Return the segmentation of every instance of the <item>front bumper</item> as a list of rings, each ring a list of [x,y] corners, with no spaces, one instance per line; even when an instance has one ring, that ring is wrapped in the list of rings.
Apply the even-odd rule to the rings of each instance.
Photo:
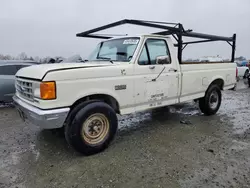
[[[70,110],[70,108],[64,108],[49,110],[43,110],[26,103],[16,96],[13,97],[13,98],[15,106],[19,113],[21,118],[25,121],[27,120],[43,129],[52,129],[59,128],[63,127],[63,125],[65,121]]]

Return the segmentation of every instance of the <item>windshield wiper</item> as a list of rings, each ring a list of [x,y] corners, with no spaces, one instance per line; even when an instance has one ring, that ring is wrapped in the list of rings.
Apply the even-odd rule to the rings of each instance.
[[[96,59],[109,60],[112,58],[103,57],[99,57]]]
[[[97,59],[106,60],[110,61],[113,65],[113,60],[112,62],[111,58],[103,57],[98,57]]]

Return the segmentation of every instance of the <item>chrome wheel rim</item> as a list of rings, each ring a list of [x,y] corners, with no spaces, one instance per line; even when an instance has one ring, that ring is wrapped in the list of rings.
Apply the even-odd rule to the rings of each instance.
[[[83,139],[89,144],[91,145],[98,144],[104,141],[108,133],[109,127],[109,122],[105,115],[100,113],[95,113],[88,117],[86,121],[84,122],[82,126],[82,130],[81,134]]]
[[[213,91],[210,96],[209,99],[209,104],[210,108],[214,110],[215,109],[216,109],[219,103],[219,94],[215,91]]]

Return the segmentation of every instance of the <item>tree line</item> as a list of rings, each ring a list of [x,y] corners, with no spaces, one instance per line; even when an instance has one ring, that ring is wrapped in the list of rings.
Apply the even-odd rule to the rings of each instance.
[[[47,57],[43,57],[35,56],[36,57],[29,56],[24,52],[21,53],[16,56],[15,56],[0,54],[0,60],[27,60],[34,61],[40,63],[45,63],[49,62],[52,58],[48,56]],[[60,57],[53,57],[53,59],[62,59],[62,60],[66,58]]]
[[[15,57],[10,55],[6,55],[0,54],[0,60],[27,60],[34,61],[40,63],[46,63],[50,62],[53,59],[53,61],[58,62],[62,62],[60,61],[65,60],[65,58],[60,56],[58,57],[49,57],[49,56],[42,58],[38,56],[32,57],[33,56],[29,56],[24,52],[21,53]],[[235,61],[243,61],[247,60],[244,56],[240,56],[235,58]],[[186,61],[199,61],[199,59],[189,59]]]

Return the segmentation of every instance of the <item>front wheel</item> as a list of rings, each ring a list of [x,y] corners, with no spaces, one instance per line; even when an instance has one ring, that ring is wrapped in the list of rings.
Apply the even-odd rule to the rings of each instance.
[[[87,105],[78,111],[72,121],[72,123],[67,124],[65,127],[65,135],[66,139],[71,146],[76,150],[81,153],[85,155],[91,155],[102,151],[107,148],[110,143],[113,139],[117,131],[118,123],[117,117],[115,111],[107,104],[103,102],[94,102]]]
[[[199,105],[201,112],[205,114],[206,115],[212,115],[217,114],[215,113],[219,110],[221,103],[221,92],[220,88],[216,85],[211,85],[206,92],[205,96],[203,98],[199,99]]]

